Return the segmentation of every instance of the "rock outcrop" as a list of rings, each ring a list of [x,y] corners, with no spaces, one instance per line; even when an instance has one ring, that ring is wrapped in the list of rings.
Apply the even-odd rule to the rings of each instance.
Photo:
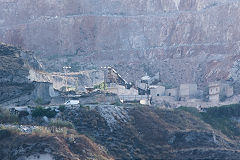
[[[54,89],[50,83],[32,82],[29,78],[29,71],[34,69],[37,70],[41,69],[41,65],[38,62],[34,57],[31,52],[22,50],[22,49],[4,44],[0,44],[0,104],[7,105],[22,105],[38,103],[38,100],[42,104],[47,104],[51,102],[51,98],[55,96]]]
[[[33,89],[34,89],[34,85],[31,84],[27,78],[28,74],[28,70],[22,58],[20,58],[21,50],[16,48],[16,47],[9,46],[2,44],[0,44],[0,57],[1,55],[0,62],[0,84],[1,82],[0,89],[0,102],[8,101],[8,100],[19,97],[25,94],[30,94]]]
[[[62,90],[66,85],[71,88],[73,88],[76,92],[80,91],[81,92],[86,91],[85,87],[93,87],[100,84],[104,81],[104,75],[103,71],[95,70],[91,70],[79,72],[64,73],[58,72],[54,72],[50,73],[41,71],[34,69],[32,69],[28,72],[30,73],[28,77],[31,81],[44,82],[48,82],[53,84],[54,89],[58,90]]]
[[[220,79],[230,79],[232,76],[232,68],[235,61],[239,60],[239,41],[240,33],[239,28],[240,0],[147,0],[143,1],[135,0],[80,0],[64,0],[60,1],[50,0],[35,1],[29,0],[2,0],[0,6],[0,41],[23,47],[35,51],[47,70],[58,71],[65,65],[71,65],[75,71],[109,65],[115,66],[118,72],[129,80],[135,80],[146,73],[152,74],[160,71],[162,81],[174,84],[190,82],[194,81],[201,85],[213,80]]]
[[[30,135],[31,134],[14,135],[14,134],[9,137],[6,137],[0,140],[0,160],[10,160],[8,159],[18,160],[74,160],[89,159],[96,160],[100,160],[107,159],[112,160],[111,156],[108,155],[104,149],[85,136],[81,135],[74,135],[74,137],[66,136],[61,136],[47,135],[47,134],[39,136],[34,134]]]

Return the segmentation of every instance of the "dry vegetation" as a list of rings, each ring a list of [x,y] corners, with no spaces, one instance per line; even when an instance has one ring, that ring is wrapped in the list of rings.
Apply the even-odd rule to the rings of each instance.
[[[5,109],[1,109],[0,107],[0,123],[18,123],[19,121],[19,119],[17,115],[13,114],[11,114],[9,110]]]
[[[51,155],[56,159],[71,160],[90,159],[97,160],[101,160],[112,159],[107,153],[104,148],[96,144],[86,137],[86,136],[78,134],[75,130],[66,128],[58,128],[53,130],[49,127],[39,127],[32,132],[34,133],[30,134],[23,133],[11,127],[9,128],[0,128],[0,160],[16,159],[23,155],[28,156],[40,153],[47,153]]]

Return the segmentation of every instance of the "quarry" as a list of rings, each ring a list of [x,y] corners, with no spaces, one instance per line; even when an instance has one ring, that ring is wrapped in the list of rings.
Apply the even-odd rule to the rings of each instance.
[[[238,160],[240,156],[240,7],[240,0],[37,0],[0,0],[0,160],[186,160]]]
[[[157,159],[161,158],[166,159],[193,159],[197,156],[206,159],[214,159],[225,158],[235,159],[240,156],[238,141],[240,130],[237,126],[240,115],[238,95],[234,93],[234,89],[230,82],[224,81],[210,82],[205,91],[196,84],[189,83],[178,86],[171,86],[161,83],[160,72],[153,76],[145,76],[134,82],[127,82],[113,67],[103,67],[98,70],[75,72],[66,71],[52,73],[41,70],[41,66],[34,56],[26,55],[26,51],[6,44],[0,44],[0,55],[8,63],[2,63],[1,77],[0,126],[0,158],[4,160],[11,159],[54,159],[95,159],[99,160],[106,159]],[[19,66],[9,68],[9,66]],[[227,124],[228,128],[222,124]]]
[[[117,95],[121,103],[126,103],[133,102],[148,105],[161,105],[164,107],[168,107],[172,106],[174,108],[184,106],[195,107],[199,109],[204,108],[238,103],[240,100],[240,96],[234,93],[234,88],[230,81],[223,81],[209,82],[208,86],[204,86],[200,88],[197,84],[185,83],[187,84],[181,84],[172,88],[167,84],[161,83],[161,73],[157,73],[154,77],[145,76],[140,79],[133,82],[127,82],[114,68],[110,67],[102,67],[101,69],[93,71],[84,71],[81,73],[74,72],[56,73],[44,73],[36,71],[31,70],[30,73],[29,78],[33,81],[45,82],[52,83],[52,86],[57,90],[67,92],[71,91],[76,95],[68,98],[71,100],[81,100],[76,98],[82,96],[80,95],[85,94],[92,93],[97,91],[101,91],[104,93],[111,93]],[[166,103],[169,106],[165,106]],[[87,78],[82,78],[85,76]],[[52,95],[53,98],[53,92]]]

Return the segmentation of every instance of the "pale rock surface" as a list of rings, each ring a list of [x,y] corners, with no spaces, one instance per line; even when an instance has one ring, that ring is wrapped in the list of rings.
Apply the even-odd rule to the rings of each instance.
[[[231,72],[234,62],[240,59],[240,43],[239,39],[240,35],[240,0],[80,0],[62,0],[58,1],[54,0],[43,0],[39,1],[27,0],[0,0],[0,41],[23,47],[34,51],[41,61],[46,70],[55,71],[60,71],[64,65],[71,65],[73,70],[77,71],[85,69],[95,69],[103,66],[110,65],[116,68],[116,70],[128,80],[134,81],[147,73],[151,75],[160,71],[161,81],[175,85],[183,83],[197,83],[201,86],[205,86],[208,81],[213,81],[221,79],[231,79]]]

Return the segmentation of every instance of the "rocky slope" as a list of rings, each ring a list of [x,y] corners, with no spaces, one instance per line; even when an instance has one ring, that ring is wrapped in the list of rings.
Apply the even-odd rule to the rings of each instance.
[[[22,50],[22,49],[8,45],[0,43],[0,104],[5,105],[24,105],[32,103],[32,104],[40,98],[43,104],[50,103],[51,99],[50,90],[54,92],[53,88],[51,88],[51,84],[49,83],[34,82],[29,79],[29,71],[34,69],[37,70],[41,70],[41,65],[35,58],[31,52]]]
[[[1,137],[0,138],[0,159],[3,160],[78,160],[85,159],[98,160],[113,159],[106,152],[103,147],[96,144],[85,136],[81,135],[75,135],[71,137],[68,135],[62,136],[64,135],[58,135],[46,134],[40,135],[32,134],[8,134],[8,131],[4,130],[0,130]],[[4,136],[4,132],[6,133]]]
[[[5,45],[4,44],[0,44],[0,84],[1,82],[0,89],[0,101],[6,101],[20,96],[24,94],[28,94],[34,89],[33,85],[29,83],[29,81],[27,77],[29,73],[27,68],[24,63],[24,60],[20,58],[21,50],[18,49],[14,47]]]
[[[35,1],[29,0],[1,0],[0,9],[0,41],[6,42],[26,48],[35,51],[45,65],[46,69],[56,71],[61,70],[62,66],[67,64],[72,66],[73,70],[92,69],[101,66],[110,65],[115,66],[118,71],[125,77],[131,81],[147,72],[150,74],[160,71],[162,76],[162,81],[174,84],[195,81],[201,85],[212,80],[236,78],[236,70],[233,63],[239,59],[239,41],[240,33],[239,28],[240,0],[147,0],[143,1],[137,0],[70,0],[60,0],[62,1],[50,0]]]
[[[109,153],[114,156],[115,159],[194,159],[237,159],[240,155],[237,136],[230,138],[223,134],[220,129],[213,129],[213,127],[193,114],[191,114],[182,110],[170,110],[154,108],[134,106],[130,106],[96,105],[96,106],[73,108],[66,110],[63,115],[63,118],[72,121],[79,132],[86,135],[107,148]],[[213,124],[217,126],[224,121],[218,120],[222,122]],[[236,126],[232,128],[240,129]],[[233,126],[229,126],[230,129]]]

